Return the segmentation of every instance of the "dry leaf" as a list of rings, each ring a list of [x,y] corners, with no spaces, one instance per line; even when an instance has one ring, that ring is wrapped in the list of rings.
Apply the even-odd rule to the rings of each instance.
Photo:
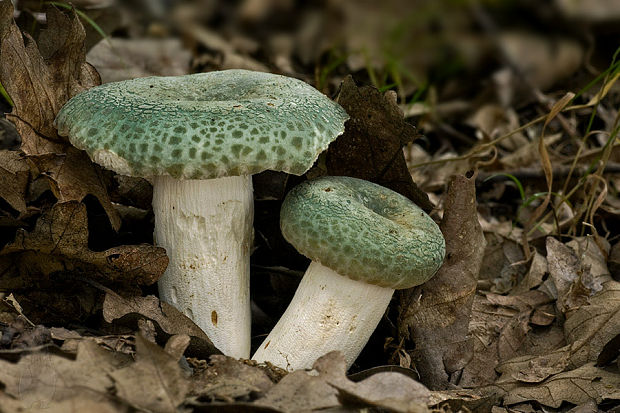
[[[436,275],[423,285],[408,290],[402,295],[399,319],[399,331],[401,336],[406,337],[415,342],[414,362],[421,375],[421,381],[432,389],[445,389],[449,383],[458,381],[459,373],[471,359],[473,348],[468,329],[471,310],[486,242],[477,217],[475,195],[475,177],[456,176],[450,183],[445,208],[444,217],[440,226],[446,240],[446,259]]]
[[[590,297],[589,303],[578,308],[564,324],[564,329],[567,342],[574,344],[571,350],[571,363],[572,367],[578,367],[587,362],[595,362],[606,344],[619,334],[620,330],[620,283],[611,280],[603,284],[601,291]]]
[[[265,65],[257,60],[240,52],[228,41],[222,37],[218,33],[207,28],[203,25],[188,21],[180,22],[179,28],[187,39],[192,39],[205,48],[209,53],[198,58],[201,63],[217,70],[236,69],[243,69],[264,72],[269,72],[269,68]]]
[[[547,237],[546,243],[550,277],[557,293],[556,307],[569,319],[574,311],[580,307],[587,304],[591,295],[601,290],[601,282],[607,282],[610,278],[604,258],[593,240],[573,243],[573,250],[551,237]],[[587,262],[575,254],[580,249],[585,249],[589,258]],[[598,264],[596,277],[591,272],[592,264]],[[592,256],[598,252],[598,257]]]
[[[67,100],[76,94],[100,83],[100,78],[94,68],[85,62],[84,30],[75,11],[67,15],[50,6],[47,16],[47,26],[39,38],[39,45],[27,34],[23,35],[13,21],[13,6],[9,0],[1,0],[0,5],[0,61],[11,63],[0,65],[0,81],[15,104],[9,118],[14,123],[22,139],[22,151],[31,156],[44,176],[49,172],[55,194],[60,201],[81,200],[88,194],[95,196],[102,205],[115,229],[120,228],[120,218],[110,202],[101,174],[100,168],[96,166],[82,153],[74,149],[58,136],[53,124],[57,113]],[[47,155],[43,159],[38,155]]]
[[[490,232],[485,234],[486,243],[485,253],[478,283],[478,288],[484,290],[502,294],[507,293],[512,290],[517,281],[521,279],[526,270],[523,253],[521,247],[514,241],[504,237],[496,233]]]
[[[12,208],[21,213],[26,212],[26,205],[25,198],[29,179],[30,169],[24,157],[21,153],[16,151],[0,150],[0,198],[3,198]]]
[[[539,356],[529,355],[515,358],[499,365],[496,369],[502,374],[501,382],[515,381],[531,383],[541,382],[551,376],[565,371],[572,368],[578,368],[589,362],[595,362],[607,344],[617,337],[620,321],[620,283],[613,281],[609,281],[603,285],[603,290],[590,297],[590,303],[579,308],[573,314],[564,324],[564,329],[568,344],[563,347]]]
[[[85,340],[79,344],[76,360],[44,351],[25,355],[16,363],[0,360],[0,381],[5,386],[3,391],[29,405],[38,404],[43,406],[49,403],[69,400],[79,393],[91,399],[106,398],[113,397],[108,392],[114,383],[107,374],[126,364],[128,360],[126,356],[104,350],[91,341]]]
[[[0,391],[0,413],[43,411],[47,413],[88,412],[89,413],[129,413],[133,411],[130,407],[108,396],[98,396],[83,391],[77,392],[71,397],[61,401],[50,400],[46,398],[32,402],[12,398]]]
[[[283,412],[294,412],[333,408],[340,405],[337,396],[337,390],[328,384],[328,380],[336,378],[340,375],[345,376],[346,366],[343,354],[336,352],[331,352],[317,360],[313,367],[319,374],[311,374],[302,370],[295,371],[285,376],[261,398],[254,403],[260,406],[270,407]]]
[[[39,218],[33,231],[18,230],[14,242],[6,246],[0,253],[0,260],[9,260],[18,267],[26,278],[41,274],[48,275],[58,272],[78,271],[87,276],[101,281],[143,285],[154,284],[164,272],[168,262],[164,249],[150,245],[125,245],[98,252],[88,250],[88,224],[85,204],[74,201],[56,204]]]
[[[575,40],[565,37],[546,37],[523,31],[509,31],[500,34],[497,39],[508,60],[517,67],[533,87],[543,90],[547,89],[560,80],[565,79],[574,74],[581,64],[584,54],[583,47]]]
[[[189,390],[190,384],[180,368],[177,360],[160,347],[137,335],[136,340],[136,362],[123,368],[113,371],[109,375],[114,382],[117,390],[117,396],[128,402],[134,407],[154,412],[175,412],[184,399]]]
[[[519,121],[517,113],[513,109],[490,103],[482,106],[466,121],[469,125],[479,130],[477,134],[478,139],[492,140],[509,133],[513,131],[519,127]],[[507,139],[501,141],[499,145],[503,148],[512,151],[522,147],[530,142],[521,133],[515,133]]]
[[[532,330],[531,326],[546,311],[551,311],[550,317],[553,321],[554,316],[553,309],[549,307],[552,299],[542,291],[528,291],[519,295],[504,296],[493,294],[477,295],[474,301],[471,321],[469,327],[470,333],[474,340],[474,354],[472,360],[463,370],[460,385],[467,387],[476,387],[493,383],[498,376],[495,370],[497,364],[520,355],[529,355],[544,354],[565,344],[563,332],[559,326],[554,324],[549,328]]]
[[[528,271],[518,284],[511,290],[512,294],[518,294],[535,289],[543,283],[545,275],[548,273],[548,266],[546,257],[534,250],[531,260],[530,266]]]
[[[539,384],[530,386],[519,386],[511,389],[505,397],[503,402],[507,405],[529,401],[534,401],[550,407],[559,408],[564,401],[576,405],[594,401],[598,404],[605,400],[620,400],[620,373],[595,367],[592,362],[577,369],[555,375]],[[498,386],[503,387],[503,382],[497,382]]]
[[[194,376],[192,382],[192,394],[211,401],[222,401],[226,402],[241,401],[251,401],[261,396],[273,387],[273,383],[262,369],[250,366],[240,361],[221,355],[215,355],[210,357],[210,362],[208,367]]]
[[[189,50],[184,49],[180,40],[172,38],[164,39],[152,39],[148,38],[132,39],[110,38],[101,41],[88,52],[86,60],[95,67],[100,74],[103,83],[112,82],[148,76],[176,76],[189,74],[191,54]]]
[[[190,341],[187,353],[192,356],[204,359],[213,354],[219,353],[205,333],[188,318],[175,308],[153,296],[124,298],[109,292],[104,299],[103,308],[103,317],[109,323],[130,325],[131,329],[135,331],[137,327],[137,320],[146,318],[154,323],[157,330],[157,337],[167,341],[172,335],[190,335]]]
[[[455,390],[431,391],[430,398],[429,406],[443,411],[462,412],[480,412],[491,411],[492,406],[496,406],[500,403],[499,396],[490,392],[486,394],[474,389],[459,389]]]
[[[571,20],[581,23],[603,23],[607,22],[611,24],[620,20],[620,5],[617,1],[603,0],[556,0],[555,3],[560,12]]]
[[[23,35],[13,21],[13,7],[10,1],[0,1],[0,55],[2,62],[11,62],[0,66],[0,80],[15,105],[10,117],[22,138],[22,149],[28,154],[37,154],[58,151],[62,146],[53,124],[56,114],[68,99],[81,91],[100,83],[96,71],[89,65],[85,63],[84,38],[84,30],[75,12],[68,16],[54,8],[50,8],[47,18],[48,27],[39,39],[39,47],[29,35]]]
[[[357,87],[352,77],[347,75],[342,84],[336,100],[347,112],[351,118],[347,121],[344,134],[331,144],[325,154],[326,174],[337,176],[351,176],[380,184],[393,190],[409,198],[424,210],[430,211],[433,207],[426,194],[416,187],[407,168],[402,148],[416,137],[415,128],[404,120],[403,113],[392,96],[383,94],[371,86]]]
[[[267,392],[265,396],[257,400],[254,404],[273,408],[285,412],[295,412],[337,408],[341,406],[346,412],[348,408],[358,409],[364,407],[397,412],[427,412],[426,404],[428,403],[430,392],[424,386],[412,379],[400,373],[394,372],[382,372],[372,375],[356,384],[346,377],[346,365],[343,355],[338,352],[331,352],[320,358],[315,362],[311,372],[299,370],[288,374]]]
[[[339,399],[344,406],[350,406],[363,405],[378,409],[386,409],[391,412],[416,413],[429,412],[426,406],[429,402],[430,391],[424,386],[411,378],[399,373],[389,372],[379,372],[358,383],[352,382],[343,377],[336,380],[330,380],[329,383],[339,391]]]

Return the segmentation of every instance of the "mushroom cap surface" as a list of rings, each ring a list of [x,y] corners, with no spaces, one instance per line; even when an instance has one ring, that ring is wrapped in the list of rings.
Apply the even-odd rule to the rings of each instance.
[[[148,77],[106,84],[92,88],[73,97],[60,111],[55,121],[59,134],[68,137],[73,145],[86,151],[94,161],[107,168],[126,175],[147,177],[166,175],[179,179],[203,179],[252,174],[270,169],[301,175],[309,169],[320,153],[342,132],[348,116],[342,107],[309,85],[297,79],[273,74],[243,70],[220,71],[173,77]]]
[[[407,198],[385,187],[357,178],[328,176],[305,182],[292,189],[287,195],[282,205],[280,223],[282,232],[286,240],[305,256],[330,268],[342,276],[380,286],[396,289],[408,288],[423,283],[433,276],[442,264],[445,253],[445,242],[439,227],[425,212]]]

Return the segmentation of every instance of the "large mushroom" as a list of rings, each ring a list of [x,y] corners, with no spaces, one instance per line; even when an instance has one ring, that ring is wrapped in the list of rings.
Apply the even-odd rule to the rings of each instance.
[[[149,178],[154,186],[155,242],[166,249],[171,262],[159,283],[160,297],[183,312],[201,327],[223,353],[235,357],[249,357],[250,344],[249,259],[252,240],[253,202],[251,175],[269,169],[300,175],[308,170],[321,152],[342,132],[348,116],[340,106],[304,82],[284,76],[241,70],[222,71],[175,77],[151,77],[106,84],[79,94],[71,99],[58,114],[56,124],[60,135],[68,136],[73,145],[86,151],[95,162],[120,174]]]
[[[344,354],[348,368],[355,361],[386,310],[395,289],[408,288],[423,283],[433,276],[443,262],[445,251],[445,242],[437,225],[426,213],[404,196],[371,182],[349,177],[324,177],[311,181],[307,181],[292,189],[286,197],[281,209],[280,223],[283,236],[301,253],[312,260],[290,304],[276,325],[254,354],[253,359],[260,362],[267,361],[288,371],[311,367],[315,360],[330,351],[339,350]]]

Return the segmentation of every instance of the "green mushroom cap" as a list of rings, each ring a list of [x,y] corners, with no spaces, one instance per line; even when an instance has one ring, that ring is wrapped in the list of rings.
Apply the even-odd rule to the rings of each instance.
[[[283,235],[299,252],[344,276],[367,283],[395,289],[408,288],[423,283],[433,276],[442,264],[445,253],[445,241],[437,225],[424,211],[404,196],[374,183],[351,177],[325,177],[302,183],[289,192],[282,206],[280,222]]]
[[[269,169],[300,175],[308,170],[321,152],[344,130],[344,124],[348,117],[344,109],[311,86],[297,79],[273,74],[243,70],[221,71],[173,77],[148,77],[106,84],[88,90],[73,97],[60,111],[55,122],[60,135],[69,137],[72,144],[86,151],[98,164],[126,175],[147,177],[165,175],[180,179],[204,179],[257,173]]]

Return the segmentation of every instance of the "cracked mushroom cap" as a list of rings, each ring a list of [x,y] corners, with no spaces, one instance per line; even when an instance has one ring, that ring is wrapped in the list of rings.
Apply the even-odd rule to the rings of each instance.
[[[435,222],[421,209],[407,198],[389,189],[362,179],[341,177],[325,177],[302,183],[289,192],[282,206],[280,222],[282,234],[299,252],[344,276],[371,284],[396,289],[409,288],[423,283],[433,276],[442,264],[445,253],[445,242],[442,234]]]
[[[298,175],[305,173],[324,149],[344,131],[344,124],[348,117],[344,109],[314,88],[297,79],[273,74],[243,70],[222,71],[172,77],[150,77],[105,84],[88,90],[73,97],[60,111],[55,122],[60,136],[68,136],[73,145],[86,151],[96,163],[125,175],[147,177],[166,175],[179,179],[203,179],[252,174],[267,170],[276,170]]]

